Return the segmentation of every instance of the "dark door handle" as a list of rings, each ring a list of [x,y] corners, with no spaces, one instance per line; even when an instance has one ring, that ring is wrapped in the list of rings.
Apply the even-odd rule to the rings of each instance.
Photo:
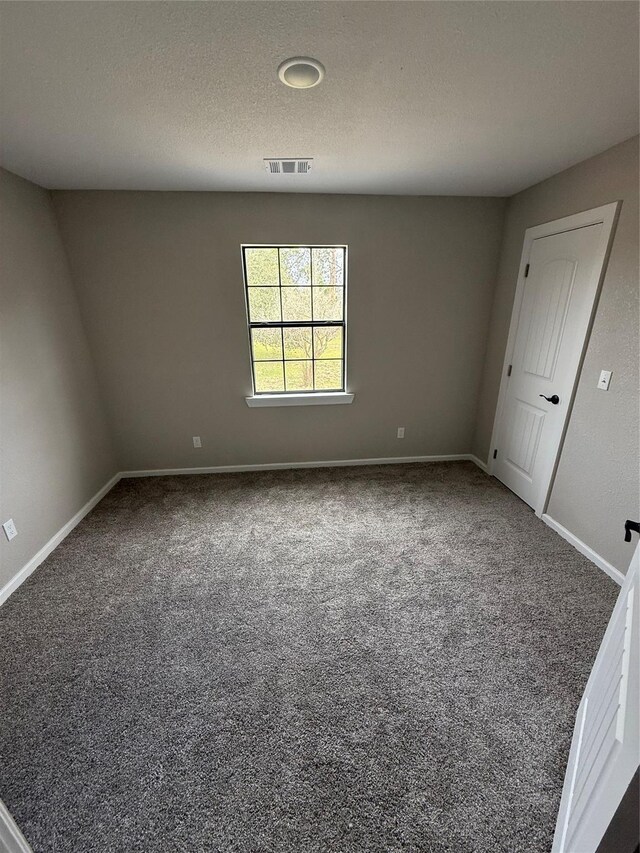
[[[631,520],[627,520],[624,525],[625,533],[624,542],[630,542],[632,537],[630,532],[634,531],[640,534],[640,522],[635,522]]]
[[[553,404],[556,405],[558,404],[560,400],[559,395],[555,394],[549,397],[545,396],[543,393],[538,396],[542,397]]]

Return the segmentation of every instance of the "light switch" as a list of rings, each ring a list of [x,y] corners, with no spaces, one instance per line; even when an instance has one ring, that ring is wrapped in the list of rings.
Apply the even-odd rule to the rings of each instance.
[[[600,376],[597,386],[599,390],[605,390],[605,391],[609,389],[610,382],[612,374],[612,371],[602,370]]]

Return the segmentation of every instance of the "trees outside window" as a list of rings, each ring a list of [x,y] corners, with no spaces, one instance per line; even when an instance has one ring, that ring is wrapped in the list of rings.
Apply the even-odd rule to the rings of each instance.
[[[344,390],[345,323],[344,318],[346,248],[321,246],[242,246],[251,350],[251,360],[255,393],[306,393]]]

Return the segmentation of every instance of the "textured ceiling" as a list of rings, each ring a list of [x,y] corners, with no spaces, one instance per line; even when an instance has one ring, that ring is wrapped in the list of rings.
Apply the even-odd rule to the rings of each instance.
[[[123,2],[54,2],[2,2],[2,142],[4,167],[50,188],[188,189],[425,194],[508,195],[638,133],[638,4],[634,2]],[[276,68],[283,58],[309,54],[326,64],[326,80],[308,92],[288,89],[277,80]],[[263,170],[262,158],[270,156],[314,157],[311,175],[271,176]]]

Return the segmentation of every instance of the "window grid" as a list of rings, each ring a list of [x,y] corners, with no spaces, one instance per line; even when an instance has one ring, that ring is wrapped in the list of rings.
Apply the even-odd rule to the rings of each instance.
[[[287,394],[340,392],[345,390],[346,317],[346,246],[302,245],[242,245],[242,253],[251,364],[254,395],[269,394]],[[274,285],[257,284],[252,287],[277,287],[279,291],[280,321],[252,321],[249,294],[251,287],[248,280],[246,251],[250,249],[277,249],[278,284]],[[341,281],[333,285],[318,285],[318,287],[333,287],[341,290],[341,320],[314,320],[314,286],[313,270],[314,266],[313,249],[332,249],[342,252]],[[334,327],[341,330],[341,355],[317,359],[322,362],[341,362],[341,375],[339,387],[316,388],[315,328]],[[282,249],[306,249],[309,253],[309,285],[283,285],[281,255]],[[301,321],[285,321],[282,295],[284,287],[308,287],[310,291],[311,311],[311,320]],[[252,331],[256,329],[280,329],[282,359],[255,359]],[[311,358],[286,358],[284,332],[285,328],[311,328]],[[257,387],[256,374],[256,364],[278,363],[282,364],[282,381],[283,389],[259,391]],[[311,361],[312,379],[312,388],[288,390],[286,363],[300,363]]]
[[[312,360],[311,364],[312,368],[312,387],[314,391],[316,390],[315,369],[315,335],[313,327],[311,333],[311,344]],[[313,250],[310,248],[310,270],[311,300],[311,317],[314,318],[314,307],[313,284]],[[344,375],[341,382],[341,386],[344,387]],[[342,354],[344,355],[344,340]],[[343,305],[343,318],[344,316],[344,303]],[[286,389],[286,380],[285,382],[285,391]],[[343,330],[343,338],[344,336],[344,328]]]

